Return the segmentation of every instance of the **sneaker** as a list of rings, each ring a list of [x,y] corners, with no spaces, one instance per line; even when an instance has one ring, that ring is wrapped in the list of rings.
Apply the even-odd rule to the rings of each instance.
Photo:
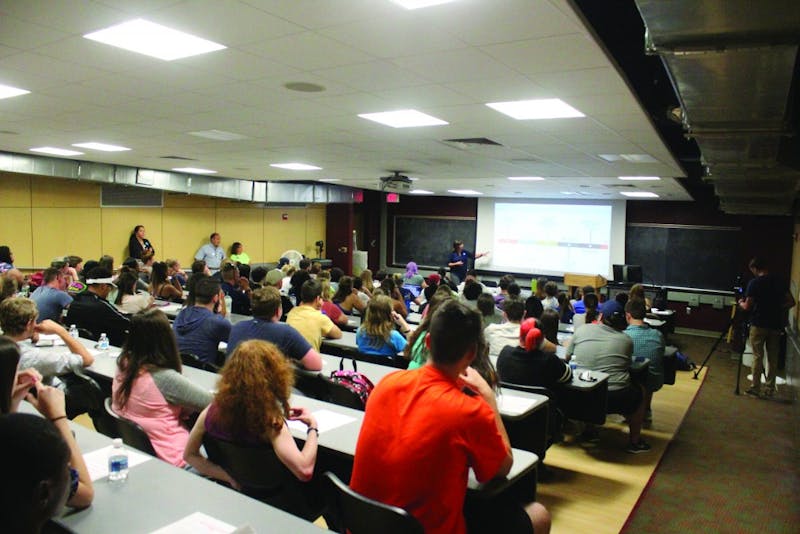
[[[651,451],[651,446],[643,440],[641,438],[638,443],[634,443],[630,442],[627,449],[627,452],[635,454],[643,453]]]
[[[749,387],[745,392],[746,395],[758,398],[762,397],[761,396],[759,389],[755,387]]]

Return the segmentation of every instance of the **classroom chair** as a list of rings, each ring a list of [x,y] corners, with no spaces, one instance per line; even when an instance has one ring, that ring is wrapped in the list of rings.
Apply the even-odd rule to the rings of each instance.
[[[127,445],[153,456],[157,456],[148,435],[141,426],[134,422],[119,415],[112,409],[111,402],[111,397],[105,399],[105,406],[106,412],[116,420],[116,428],[118,436],[122,438],[123,442]]]

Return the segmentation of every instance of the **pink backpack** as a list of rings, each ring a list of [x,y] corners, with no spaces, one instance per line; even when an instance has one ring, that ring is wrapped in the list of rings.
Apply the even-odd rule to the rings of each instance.
[[[331,381],[344,387],[356,395],[360,399],[363,409],[366,405],[369,395],[374,388],[374,385],[368,377],[357,371],[356,361],[352,359],[353,370],[344,370],[344,357],[340,360],[339,370],[331,371]]]

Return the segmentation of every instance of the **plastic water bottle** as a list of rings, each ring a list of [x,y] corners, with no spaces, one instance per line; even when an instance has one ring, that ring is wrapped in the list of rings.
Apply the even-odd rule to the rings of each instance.
[[[28,282],[27,283],[26,281],[20,290],[20,296],[24,297],[28,297],[30,294],[30,286]]]
[[[230,316],[232,307],[232,297],[226,294],[225,298],[226,316]]]
[[[78,339],[79,337],[79,332],[76,324],[72,324],[69,329],[69,335],[74,339]]]
[[[112,443],[113,447],[109,455],[108,462],[108,481],[114,483],[121,483],[127,480],[128,474],[128,455],[123,447],[122,438],[115,438]]]
[[[98,349],[103,350],[108,350],[110,346],[109,340],[106,333],[102,333],[98,341]]]

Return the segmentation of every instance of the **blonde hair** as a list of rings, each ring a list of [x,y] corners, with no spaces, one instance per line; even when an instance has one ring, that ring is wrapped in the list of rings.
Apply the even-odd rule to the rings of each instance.
[[[384,342],[388,341],[394,328],[394,324],[391,314],[393,307],[392,299],[384,295],[378,295],[370,300],[367,306],[365,316],[360,329],[364,334],[371,338],[370,345],[375,345],[380,346]]]
[[[0,304],[0,325],[5,335],[16,336],[22,334],[26,329],[29,322],[38,316],[38,310],[34,301],[24,297],[14,297],[3,300]]]
[[[371,291],[373,288],[374,284],[372,275],[372,271],[369,269],[365,269],[361,272],[360,277],[364,287]]]
[[[318,281],[320,284],[322,292],[321,291],[321,296],[324,301],[331,301],[333,295],[333,291],[331,287],[329,279],[321,278],[320,279],[318,274]]]

